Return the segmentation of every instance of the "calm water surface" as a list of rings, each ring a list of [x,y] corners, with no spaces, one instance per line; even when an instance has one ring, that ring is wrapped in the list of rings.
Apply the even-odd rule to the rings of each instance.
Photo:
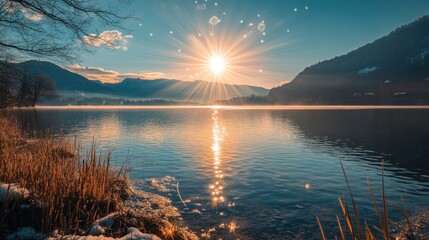
[[[340,213],[338,198],[348,195],[338,158],[343,160],[362,217],[370,222],[374,220],[373,209],[366,181],[368,176],[379,197],[381,173],[380,162],[385,159],[387,195],[392,204],[400,204],[401,197],[414,209],[429,204],[429,109],[308,110],[230,109],[203,108],[199,109],[113,109],[55,109],[17,110],[12,112],[25,128],[41,130],[52,128],[71,137],[75,136],[88,146],[94,137],[99,145],[114,148],[114,159],[119,166],[130,155],[131,177],[138,182],[151,178],[174,177],[162,192],[143,184],[138,186],[171,198],[174,205],[182,211],[185,222],[198,234],[209,233],[212,239],[319,239],[316,214],[327,228],[335,226],[335,215]],[[180,193],[187,202],[186,209],[176,193],[176,182],[180,183]]]

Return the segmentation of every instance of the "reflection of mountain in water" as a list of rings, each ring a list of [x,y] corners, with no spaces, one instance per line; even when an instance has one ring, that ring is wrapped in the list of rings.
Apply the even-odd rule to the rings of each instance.
[[[429,110],[417,110],[402,110],[337,110],[333,111],[329,110],[307,111],[273,111],[272,113],[274,118],[281,118],[281,121],[291,121],[309,138],[316,141],[321,145],[337,146],[342,148],[347,147],[354,149],[361,149],[371,155],[382,156],[387,164],[392,165],[386,170],[391,170],[398,174],[414,178],[420,181],[429,181],[429,136],[429,125],[427,121],[429,118]],[[373,164],[379,164],[379,162],[373,162],[375,158],[367,158]]]

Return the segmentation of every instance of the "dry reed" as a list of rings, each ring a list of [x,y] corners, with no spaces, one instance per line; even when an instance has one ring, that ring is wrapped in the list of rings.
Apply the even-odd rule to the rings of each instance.
[[[361,220],[358,215],[357,208],[342,161],[339,159],[342,170],[352,203],[352,212],[344,199],[339,198],[339,203],[341,207],[344,220],[344,224],[338,215],[336,217],[340,237],[335,236],[335,239],[339,239],[344,240],[348,239],[357,240],[374,240],[378,239],[389,240],[393,239],[416,240],[426,240],[427,238],[419,233],[414,222],[408,214],[404,202],[404,208],[402,209],[397,208],[398,212],[404,217],[405,224],[399,229],[395,229],[400,233],[394,236],[392,227],[393,223],[388,216],[387,197],[386,199],[384,176],[384,161],[381,165],[381,200],[382,204],[380,209],[378,204],[370,181],[367,178],[367,182],[373,204],[374,204],[374,212],[378,219],[379,226],[372,226],[372,228],[365,222],[364,228],[361,227]],[[327,239],[322,225],[318,217],[316,217],[322,239],[326,240]]]
[[[28,190],[30,195],[25,199],[13,200],[3,199],[0,204],[0,236],[2,229],[1,224],[11,230],[22,225],[31,226],[44,233],[49,233],[54,230],[58,230],[62,234],[72,234],[86,232],[95,220],[117,210],[127,195],[128,183],[127,176],[123,172],[115,173],[110,169],[110,152],[102,154],[97,152],[94,143],[91,149],[82,153],[82,148],[74,141],[70,141],[63,138],[55,138],[51,135],[31,139],[25,134],[21,132],[14,121],[8,118],[0,117],[0,182],[9,184],[13,183]],[[22,208],[23,204],[31,207]]]

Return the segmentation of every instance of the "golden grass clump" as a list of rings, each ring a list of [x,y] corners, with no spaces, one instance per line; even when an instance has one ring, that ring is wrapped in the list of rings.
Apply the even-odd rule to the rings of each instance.
[[[373,204],[374,204],[374,213],[378,219],[377,226],[370,226],[365,220],[363,228],[361,225],[361,220],[358,215],[357,206],[354,200],[353,194],[342,162],[343,161],[339,160],[351,200],[351,208],[344,199],[339,198],[339,203],[341,207],[344,220],[344,224],[338,215],[336,217],[339,233],[339,237],[335,236],[335,239],[348,240],[346,239],[357,240],[375,240],[379,239],[388,240],[394,239],[399,240],[427,240],[424,231],[424,226],[429,223],[429,218],[425,217],[425,213],[417,215],[418,217],[413,218],[408,215],[404,200],[402,209],[395,207],[396,209],[404,219],[402,224],[398,224],[392,221],[388,215],[388,208],[387,199],[385,191],[384,170],[384,161],[381,163],[381,206],[378,204],[370,181],[367,179],[368,186]],[[327,239],[325,232],[319,218],[316,217],[322,239],[325,240]],[[395,230],[392,225],[397,225]]]
[[[88,230],[95,220],[117,210],[127,195],[128,183],[127,176],[121,171],[115,174],[110,167],[110,153],[101,154],[96,152],[95,143],[91,149],[83,153],[81,148],[77,143],[63,138],[55,138],[51,135],[31,139],[25,134],[21,132],[14,121],[4,117],[0,117],[0,183],[7,184],[16,184],[20,187],[28,190],[28,197],[21,199],[0,199],[0,234],[2,226],[6,226],[11,229],[24,225],[31,226],[44,233],[49,233],[54,230],[59,230],[59,233],[70,234],[80,233]]]

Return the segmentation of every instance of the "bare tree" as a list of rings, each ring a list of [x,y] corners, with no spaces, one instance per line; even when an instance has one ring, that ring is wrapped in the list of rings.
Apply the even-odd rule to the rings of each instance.
[[[30,102],[31,92],[31,81],[30,76],[26,70],[25,70],[22,75],[17,91],[16,96],[16,103],[18,107],[27,106],[28,106]]]
[[[34,74],[32,78],[29,88],[31,90],[27,93],[30,93],[31,106],[33,107],[42,99],[40,98],[52,96],[56,94],[56,91],[55,82],[46,76],[41,74]]]
[[[119,25],[120,21],[131,16],[119,14],[119,6],[123,5],[122,1],[115,1],[110,4],[107,1],[99,0],[90,1],[86,0],[0,0],[0,59],[9,55],[17,57],[34,57],[47,59],[72,61],[77,59],[79,55],[79,50],[83,49],[89,51],[88,45],[93,45],[92,42],[109,41],[113,41],[105,45],[113,46],[115,39],[99,39],[99,34],[101,29],[105,30],[108,26],[122,29]]]
[[[0,108],[4,108],[8,107],[12,105],[14,101],[15,87],[13,80],[14,76],[16,76],[17,71],[14,66],[7,61],[0,61]]]
[[[125,0],[107,1],[101,0],[0,0],[0,108],[12,106],[15,97],[20,105],[24,104],[28,89],[28,80],[23,78],[15,93],[17,75],[13,73],[11,66],[6,59],[23,59],[31,57],[48,59],[63,62],[72,62],[78,60],[81,51],[90,51],[90,46],[97,46],[104,45],[112,48],[116,48],[115,44],[120,44],[115,36],[108,38],[100,37],[100,32],[108,27],[124,29],[118,25],[122,20],[130,18],[131,14],[123,14],[118,11],[129,1]],[[31,101],[33,106],[46,91],[45,84],[41,84],[41,89],[36,91]]]

